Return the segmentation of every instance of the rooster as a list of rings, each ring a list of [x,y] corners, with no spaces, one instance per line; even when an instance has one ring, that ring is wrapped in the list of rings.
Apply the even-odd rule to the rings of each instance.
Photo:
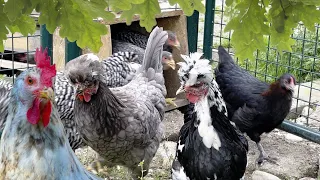
[[[247,162],[247,154],[248,146],[247,141],[243,135],[231,124],[227,116],[227,109],[221,93],[213,75],[212,68],[207,59],[200,59],[202,53],[191,53],[190,56],[181,55],[185,62],[177,63],[181,66],[178,72],[181,84],[181,86],[176,93],[186,92],[186,97],[192,104],[188,105],[184,118],[185,122],[180,131],[179,136],[179,140],[177,144],[176,156],[172,166],[172,180],[202,180],[206,179],[229,180],[238,180],[244,176]]]
[[[254,77],[245,70],[236,65],[232,58],[222,46],[218,47],[219,63],[215,71],[216,79],[220,87],[223,96],[226,102],[229,116],[239,129],[250,137],[256,144],[260,154],[256,162],[261,165],[264,160],[268,160],[270,162],[275,163],[276,159],[268,156],[260,143],[260,134],[270,132],[283,122],[284,119],[290,111],[294,89],[296,82],[294,76],[287,74],[282,75],[278,80],[271,84],[261,81]]]
[[[41,47],[40,52],[37,48],[35,55],[36,67],[28,69],[19,75],[11,91],[10,101],[8,114],[4,130],[1,138],[0,147],[0,179],[20,180],[51,179],[89,180],[100,179],[94,175],[87,172],[75,155],[70,146],[57,110],[54,104],[54,95],[52,87],[52,79],[56,74],[55,65],[50,65],[50,58],[47,53],[47,48],[43,53]]]
[[[70,84],[67,78],[63,72],[57,72],[54,89],[55,89],[55,99],[60,117],[64,125],[65,130],[71,146],[73,150],[74,150],[85,145],[83,142],[78,130],[76,129],[74,119],[74,98],[75,90]],[[137,67],[131,62],[135,62],[137,58],[136,54],[129,52],[120,52],[118,53],[114,53],[113,55],[102,61],[104,74],[103,72],[104,80],[108,87],[119,87],[124,85],[128,83],[132,80],[135,75]],[[0,130],[2,131],[4,127],[8,109],[9,103],[10,90],[12,85],[6,81],[0,80],[0,113]]]
[[[104,158],[104,165],[112,166],[117,164],[127,166],[132,172],[133,178],[138,178],[141,174],[141,168],[138,164],[143,161],[144,177],[148,172],[149,166],[158,148],[163,135],[163,126],[162,121],[164,116],[166,88],[165,88],[161,61],[162,57],[162,49],[168,35],[162,28],[155,27],[150,35],[146,49],[142,66],[134,79],[125,86],[114,88],[108,88],[101,75],[102,71],[101,63],[93,58],[83,55],[71,61],[66,64],[65,73],[76,90],[76,99],[74,104],[75,120],[77,127],[84,141]]]

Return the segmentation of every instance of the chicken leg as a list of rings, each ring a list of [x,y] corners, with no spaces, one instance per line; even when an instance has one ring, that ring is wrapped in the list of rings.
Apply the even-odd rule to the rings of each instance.
[[[260,153],[260,154],[256,161],[257,161],[258,165],[260,165],[265,161],[269,161],[271,163],[276,164],[278,165],[277,161],[276,163],[277,159],[278,158],[273,158],[266,154],[266,151],[265,153],[264,149],[260,143],[261,142],[257,142],[256,144],[258,149]]]
[[[175,98],[166,98],[165,100],[166,104],[173,105],[175,107],[177,107],[176,103],[174,101],[177,99]]]

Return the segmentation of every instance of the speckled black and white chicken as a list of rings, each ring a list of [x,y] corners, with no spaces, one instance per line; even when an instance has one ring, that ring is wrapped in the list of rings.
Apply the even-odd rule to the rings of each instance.
[[[179,140],[177,144],[176,156],[172,166],[172,180],[202,180],[206,179],[221,180],[240,180],[244,175],[247,163],[247,154],[248,146],[247,141],[243,135],[231,124],[227,116],[227,109],[218,86],[215,80],[209,60],[201,59],[202,53],[191,53],[190,56],[181,55],[186,62],[179,62],[180,68],[178,72],[181,83],[181,86],[176,93],[186,92],[186,98],[193,104],[189,104],[184,117],[185,121],[179,133]]]
[[[85,142],[103,157],[107,166],[120,165],[128,167],[132,171],[134,179],[141,175],[141,168],[138,164],[143,161],[144,176],[148,173],[149,166],[158,148],[163,135],[163,127],[162,122],[165,110],[165,98],[166,92],[161,61],[162,51],[163,45],[167,38],[167,32],[156,26],[151,33],[148,42],[142,66],[133,80],[125,86],[114,88],[108,88],[101,75],[102,71],[101,63],[93,58],[84,55],[72,60],[66,64],[65,73],[76,88],[76,98],[74,106],[75,120],[78,129]]]
[[[0,179],[13,180],[26,180],[55,179],[60,180],[64,179],[73,180],[103,180],[88,172],[79,161],[69,145],[68,140],[64,132],[63,125],[59,117],[59,114],[54,104],[53,78],[56,74],[56,70],[54,65],[50,65],[50,58],[47,54],[47,49],[43,52],[37,50],[35,55],[36,67],[28,69],[20,74],[16,80],[14,85],[10,93],[8,114],[0,143]]]
[[[70,84],[63,72],[57,72],[54,89],[55,89],[55,100],[60,117],[64,125],[67,136],[70,144],[73,150],[74,150],[84,145],[80,135],[78,131],[75,126],[74,117],[74,98],[75,90]],[[137,64],[130,62],[135,62],[137,57],[134,53],[128,52],[119,52],[114,54],[105,60],[101,61],[103,66],[104,72],[103,76],[106,83],[108,87],[119,87],[124,85],[131,81],[135,75],[137,68]],[[0,121],[0,131],[3,130],[9,104],[8,100],[10,95],[10,90],[12,86],[8,81],[0,80]]]

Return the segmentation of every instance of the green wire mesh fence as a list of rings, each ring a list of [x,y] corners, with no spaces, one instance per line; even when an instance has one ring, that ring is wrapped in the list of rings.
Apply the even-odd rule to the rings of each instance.
[[[255,55],[255,60],[237,61],[239,65],[247,70],[252,74],[262,81],[271,82],[273,81],[284,73],[291,73],[296,77],[297,83],[295,90],[294,100],[290,113],[283,124],[279,128],[316,142],[320,143],[320,60],[319,33],[320,25],[315,26],[316,32],[308,31],[303,24],[299,24],[292,35],[296,42],[292,48],[294,52],[285,52],[281,58],[274,48],[270,47],[270,38],[266,38],[266,52],[261,52],[257,51]],[[203,42],[200,36],[198,43],[198,48],[203,50],[205,57],[216,61],[218,58],[217,49],[220,44],[227,49],[229,53],[233,56],[233,47],[230,41],[231,33],[225,33],[224,28],[229,19],[226,15],[226,9],[224,0],[217,0],[213,2],[207,0],[206,7],[206,16],[199,15],[199,33],[204,29]],[[206,28],[212,28],[209,30]]]

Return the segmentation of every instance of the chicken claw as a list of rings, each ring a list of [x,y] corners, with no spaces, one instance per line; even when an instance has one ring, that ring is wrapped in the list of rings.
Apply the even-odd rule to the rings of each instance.
[[[279,165],[276,161],[279,159],[271,157],[268,155],[267,155],[262,146],[260,143],[256,143],[259,151],[260,153],[260,154],[256,161],[258,165],[263,165],[261,164],[265,161],[267,161],[274,164]]]
[[[99,174],[103,174],[104,176],[108,176],[108,174],[106,168],[103,167],[103,162],[100,161],[102,160],[96,160],[92,163],[91,163],[87,169],[92,172],[92,173],[97,175]]]
[[[166,98],[165,100],[166,104],[173,105],[174,107],[178,107],[174,101],[177,99],[175,98]]]

